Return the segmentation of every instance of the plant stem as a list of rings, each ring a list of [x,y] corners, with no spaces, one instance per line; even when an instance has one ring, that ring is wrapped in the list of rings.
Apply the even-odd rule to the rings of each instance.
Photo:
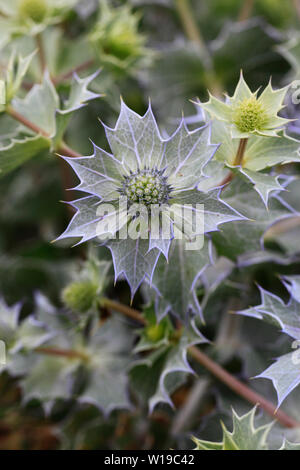
[[[222,96],[222,87],[216,75],[210,53],[206,46],[205,42],[202,36],[199,28],[195,20],[195,16],[191,8],[190,0],[175,0],[176,9],[181,20],[182,25],[187,38],[191,41],[195,43],[198,47],[202,55],[203,60],[206,70],[204,81],[207,86],[215,96]]]
[[[221,182],[221,183],[217,185],[221,187],[223,186],[226,187],[224,186],[231,182],[234,177],[234,176],[233,172],[229,172]]]
[[[235,155],[234,166],[238,166],[242,165],[244,155],[248,140],[248,138],[241,138],[239,144],[239,145],[236,156]]]
[[[72,77],[74,73],[78,73],[87,69],[91,67],[95,62],[93,59],[86,61],[73,69],[60,76],[56,77],[51,77],[52,83],[56,86]],[[27,91],[30,91],[31,89],[34,85],[34,83],[24,82],[23,80],[22,84],[22,88]]]
[[[294,7],[297,13],[299,20],[300,18],[300,1],[298,0],[293,0]]]
[[[26,127],[38,134],[40,134],[46,138],[50,139],[50,135],[40,127],[34,123],[30,121],[15,110],[12,106],[8,105],[6,111],[11,117],[18,121]],[[65,143],[61,142],[56,151],[65,155],[74,158],[82,156],[77,152],[71,148]]]
[[[241,382],[216,363],[196,347],[192,345],[189,349],[190,355],[200,364],[212,373],[216,377],[238,394],[254,405],[258,405],[270,415],[276,418],[283,426],[290,428],[300,427],[300,423],[295,420],[280,410],[277,410],[273,404]]]
[[[35,349],[35,352],[42,354],[63,357],[71,359],[80,359],[86,361],[89,359],[89,356],[82,352],[73,350],[68,350],[55,348],[47,347],[39,347]]]
[[[188,39],[198,44],[201,50],[206,49],[206,47],[203,39],[199,29],[195,21],[195,18],[191,9],[190,2],[189,0],[175,0],[176,7],[182,23],[183,28]]]
[[[34,132],[38,134],[40,134],[47,138],[50,138],[49,134],[41,128],[32,122],[28,120],[28,119],[17,112],[12,106],[8,105],[6,109],[6,112],[13,118],[18,121],[26,127],[30,129]]]
[[[145,325],[146,325],[146,321],[139,311],[120,303],[109,299],[107,298],[102,298],[100,302],[100,306],[103,307],[119,312],[136,321]]]
[[[234,162],[234,166],[241,166],[243,162],[243,159],[248,140],[248,138],[241,138],[240,140],[238,149],[235,158]],[[224,186],[231,182],[234,177],[234,176],[233,172],[230,172],[222,181],[218,186]]]
[[[288,217],[288,218],[281,221],[280,221],[273,226],[268,229],[264,236],[264,240],[271,239],[277,235],[283,234],[292,230],[296,228],[300,228],[300,218],[299,216],[296,216],[292,217]]]
[[[37,125],[30,121],[26,118],[17,112],[12,106],[8,105],[6,111],[10,116],[34,132],[43,136],[48,139],[50,139],[50,135],[45,131]],[[69,165],[64,161],[60,157],[59,162],[63,189],[66,201],[70,201],[72,196],[71,192],[67,188],[73,187],[72,186],[73,177],[71,173]],[[62,141],[56,150],[60,154],[74,158],[82,156],[71,148],[65,143]],[[73,215],[74,211],[73,207],[70,205],[67,206],[69,212]]]
[[[254,0],[244,0],[242,7],[239,13],[238,20],[239,22],[246,21],[251,15],[254,5]]]
[[[76,158],[81,157],[83,156],[70,147],[64,142],[61,142],[61,143],[57,149],[57,152],[62,154],[63,155],[68,156],[72,158]]]
[[[72,77],[74,73],[78,73],[87,69],[94,65],[95,62],[94,59],[91,59],[84,62],[78,66],[62,75],[52,79],[53,83],[56,85],[60,84],[62,82],[67,80]]]
[[[43,41],[43,39],[40,33],[36,35],[36,42],[37,44],[39,57],[42,74],[44,74],[45,70],[46,70],[47,66],[44,48]]]
[[[233,376],[207,356],[206,354],[201,351],[195,346],[191,346],[188,350],[189,354],[200,364],[213,374],[217,378],[238,394],[249,402],[259,406],[267,413],[274,418],[276,418],[284,427],[293,428],[300,427],[300,423],[295,420],[282,411],[277,409],[274,405],[262,396],[251,389]],[[147,323],[139,311],[133,309],[118,302],[107,299],[103,299],[104,304],[105,306],[136,320],[143,324]]]

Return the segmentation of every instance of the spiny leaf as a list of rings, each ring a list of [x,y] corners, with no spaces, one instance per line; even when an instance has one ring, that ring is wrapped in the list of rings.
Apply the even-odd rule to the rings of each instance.
[[[278,408],[287,397],[300,383],[300,362],[299,355],[296,351],[282,356],[277,359],[273,364],[260,374],[255,377],[258,378],[265,378],[271,380],[275,389],[276,389],[278,400]]]
[[[190,325],[183,329],[178,340],[167,345],[162,346],[149,355],[146,359],[142,359],[136,362],[131,368],[130,374],[132,383],[138,394],[144,399],[149,400],[149,407],[151,413],[159,403],[167,403],[173,407],[173,404],[169,394],[177,389],[179,382],[179,374],[194,373],[187,361],[187,350],[191,345],[208,342],[197,329],[193,320]],[[174,383],[171,379],[176,377]]]
[[[40,135],[37,135],[33,137],[27,137],[22,140],[12,139],[9,145],[0,148],[0,177],[13,170],[17,168],[30,159],[44,151],[49,150],[51,144],[50,140]]]
[[[254,425],[254,419],[256,411],[255,407],[251,411],[244,415],[240,416],[232,409],[233,421],[233,432],[228,431],[223,422],[222,424],[223,437],[222,442],[209,442],[193,437],[193,441],[195,442],[196,446],[195,450],[267,450],[267,445],[266,441],[272,426],[272,423],[256,428]]]
[[[82,79],[75,75],[71,86],[70,95],[66,102],[62,107],[55,88],[51,80],[48,72],[45,72],[42,83],[34,85],[24,98],[14,98],[12,102],[13,108],[21,115],[40,128],[43,132],[48,134],[53,141],[54,146],[59,143],[63,135],[69,120],[73,112],[79,109],[89,101],[97,98],[101,96],[88,90],[88,86],[95,77],[97,73]]]
[[[129,365],[133,338],[128,329],[121,319],[115,317],[107,322],[93,334],[88,346],[88,352],[91,358],[90,362],[86,365],[88,374],[87,384],[78,400],[83,403],[91,403],[100,408],[105,414],[109,414],[115,408],[130,408],[129,397],[127,387],[127,369]]]
[[[55,117],[56,111],[59,107],[59,99],[54,86],[50,79],[49,74],[46,72],[44,76],[42,84],[36,84],[28,93],[24,99],[16,98],[11,102],[15,110],[30,121],[39,127],[51,137],[55,136],[56,128],[56,124]]]
[[[37,321],[37,319],[31,316],[22,321],[19,320],[21,306],[20,304],[12,307],[7,307],[2,299],[0,299],[0,339],[5,342],[6,352],[6,363],[0,367],[0,371],[7,370],[13,375],[19,375],[30,369],[30,360],[25,356],[28,355],[36,348],[44,343],[52,337],[53,333],[48,330],[42,322]],[[24,359],[21,358],[22,354],[25,354]]]
[[[209,243],[206,239],[203,246],[196,250],[187,250],[185,244],[182,240],[177,240],[172,243],[168,263],[162,256],[159,261],[153,279],[153,285],[155,286],[156,296],[155,306],[157,317],[160,321],[168,312],[172,312],[183,321],[187,322],[188,314],[192,312],[197,315],[202,316],[201,308],[198,301],[195,289],[197,281],[206,268],[210,263]]]
[[[110,240],[107,245],[111,252],[113,260],[115,272],[115,280],[117,280],[119,276],[123,274],[130,286],[132,297],[133,297],[136,291],[144,279],[146,278],[151,281],[160,253],[155,247],[149,251],[149,241],[138,238],[136,240],[128,238],[124,244],[124,240]]]
[[[260,288],[262,300],[262,303],[258,306],[238,312],[243,315],[263,320],[280,327],[282,331],[296,340],[292,347],[297,350],[281,357],[273,364],[256,378],[267,378],[271,380],[277,392],[278,398],[278,407],[285,399],[300,383],[299,351],[297,349],[300,338],[300,311],[298,277],[293,283],[293,277],[289,276],[286,280],[286,284],[292,294],[290,300],[287,305],[278,297]]]
[[[263,237],[268,228],[283,219],[294,215],[293,210],[283,202],[277,194],[269,196],[269,210],[267,210],[259,195],[254,191],[249,184],[235,178],[227,188],[223,191],[222,198],[227,203],[249,219],[249,221],[232,222],[223,226],[221,231],[213,234],[212,238],[219,254],[234,260],[242,254],[260,251],[263,245]]]
[[[265,290],[260,287],[260,291],[262,300],[261,304],[255,307],[238,312],[243,315],[260,319],[277,326],[285,333],[295,339],[300,339],[300,303],[294,298],[292,296],[288,304],[286,304],[277,296]]]
[[[63,321],[63,317],[54,316],[54,323],[50,321],[54,333],[51,339],[44,343],[42,349],[29,356],[31,371],[21,381],[25,402],[36,398],[44,405],[46,411],[51,409],[57,399],[68,399],[76,394],[78,402],[93,404],[106,414],[117,408],[126,408],[130,406],[127,390],[127,378],[126,369],[129,363],[133,337],[123,322],[117,317],[112,318],[99,327],[99,322],[95,319],[91,333],[86,340],[77,330],[75,325],[69,325]]]
[[[8,65],[6,75],[6,102],[8,103],[16,94],[21,86],[24,77],[28,69],[35,54],[35,50],[34,52],[24,57],[20,55],[16,58],[15,53],[12,53]]]
[[[280,449],[278,450],[291,450],[295,451],[296,450],[300,450],[300,443],[292,443],[285,439]]]
[[[254,185],[254,188],[260,196],[267,208],[270,194],[274,191],[278,191],[277,192],[285,190],[285,189],[279,182],[280,175],[274,176],[249,170],[243,169],[239,169],[238,172],[248,178],[250,182]]]
[[[61,108],[57,110],[56,121],[56,131],[55,142],[59,142],[62,138],[66,128],[73,113],[83,107],[86,106],[89,101],[99,98],[102,96],[91,91],[88,88],[90,84],[98,75],[100,71],[98,71],[93,74],[84,78],[80,78],[76,73],[73,75],[73,79],[71,84],[70,93],[68,98]]]

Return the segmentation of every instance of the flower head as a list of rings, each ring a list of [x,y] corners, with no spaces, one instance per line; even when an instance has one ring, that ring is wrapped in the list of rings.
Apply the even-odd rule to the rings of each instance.
[[[5,33],[2,38],[2,45],[9,42],[12,36],[22,34],[35,35],[43,31],[48,25],[57,23],[62,21],[71,8],[76,4],[78,0],[12,0],[14,1],[0,2],[0,17],[3,13],[3,17],[1,19]]]
[[[172,187],[168,184],[168,180],[166,176],[164,176],[164,170],[159,170],[156,168],[149,169],[145,168],[132,173],[131,171],[129,176],[125,176],[122,188],[120,189],[120,193],[128,198],[129,203],[141,203],[149,206],[152,204],[156,204],[160,205],[168,203],[172,189]]]
[[[63,290],[62,295],[62,299],[65,305],[74,311],[78,311],[83,313],[89,310],[92,306],[94,302],[97,297],[97,292],[98,286],[90,281],[88,280],[82,280],[70,284]]]
[[[145,40],[144,36],[140,34],[138,30],[139,16],[131,11],[131,8],[126,5],[116,8],[111,8],[105,0],[101,4],[99,19],[89,37],[102,63],[114,70],[121,71],[133,66],[145,55],[147,51],[144,47]]]
[[[81,242],[97,238],[106,244],[112,252],[116,278],[122,273],[127,279],[134,293],[145,276],[151,279],[159,256],[162,252],[167,258],[170,245],[174,237],[182,238],[188,242],[207,232],[218,230],[218,224],[241,218],[236,212],[219,199],[219,188],[204,194],[196,188],[205,177],[205,167],[217,150],[218,145],[210,143],[210,126],[207,125],[192,132],[188,131],[183,120],[174,134],[166,139],[162,139],[150,106],[144,116],[140,116],[131,110],[122,101],[120,115],[114,129],[104,125],[112,153],[112,155],[94,145],[94,153],[91,157],[65,158],[78,175],[80,182],[76,189],[86,192],[87,196],[72,203],[77,211],[66,231],[58,238],[81,237]],[[204,218],[206,209],[209,217]]]
[[[208,113],[220,120],[227,122],[231,127],[231,134],[233,138],[247,138],[251,135],[272,136],[277,136],[277,132],[288,122],[288,120],[278,116],[278,112],[283,108],[283,103],[288,87],[283,88],[278,90],[274,90],[270,82],[263,92],[258,97],[258,91],[252,93],[241,74],[240,79],[233,96],[227,98],[225,102],[219,100],[211,95],[209,101],[201,105]]]
[[[19,0],[18,8],[18,12],[21,18],[27,19],[29,18],[36,23],[39,23],[43,21],[47,13],[48,6],[46,0]]]

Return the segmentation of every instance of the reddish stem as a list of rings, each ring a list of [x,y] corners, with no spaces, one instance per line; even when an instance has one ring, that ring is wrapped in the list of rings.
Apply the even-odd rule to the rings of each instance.
[[[217,378],[242,397],[251,403],[259,406],[267,413],[274,418],[276,418],[284,427],[293,428],[300,427],[300,423],[295,420],[282,411],[277,409],[274,405],[262,396],[251,389],[233,376],[206,355],[195,346],[191,346],[188,350],[189,354],[200,364],[213,374]],[[107,299],[104,299],[104,305],[117,311],[133,318],[143,324],[147,323],[139,311],[133,309],[118,302]]]

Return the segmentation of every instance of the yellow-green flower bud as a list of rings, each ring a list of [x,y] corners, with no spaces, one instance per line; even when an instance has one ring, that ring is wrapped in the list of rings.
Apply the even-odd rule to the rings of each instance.
[[[239,102],[234,112],[234,122],[238,129],[242,132],[252,132],[256,130],[262,130],[265,125],[267,120],[267,116],[265,111],[261,103],[254,97],[250,97]]]
[[[153,342],[157,342],[161,340],[164,336],[165,330],[164,325],[161,323],[153,325],[152,325],[146,328],[146,335],[147,339]]]
[[[46,0],[19,0],[18,10],[20,18],[25,19],[29,19],[37,23],[42,23],[47,13],[48,7]]]
[[[134,56],[140,47],[140,38],[135,30],[127,25],[119,24],[109,32],[103,46],[105,51],[109,54],[114,56],[121,60],[125,60],[130,56]]]
[[[97,285],[96,285],[90,281],[77,281],[70,284],[63,290],[62,295],[62,299],[65,305],[72,310],[77,311],[83,313],[89,310],[92,306],[97,296]]]

